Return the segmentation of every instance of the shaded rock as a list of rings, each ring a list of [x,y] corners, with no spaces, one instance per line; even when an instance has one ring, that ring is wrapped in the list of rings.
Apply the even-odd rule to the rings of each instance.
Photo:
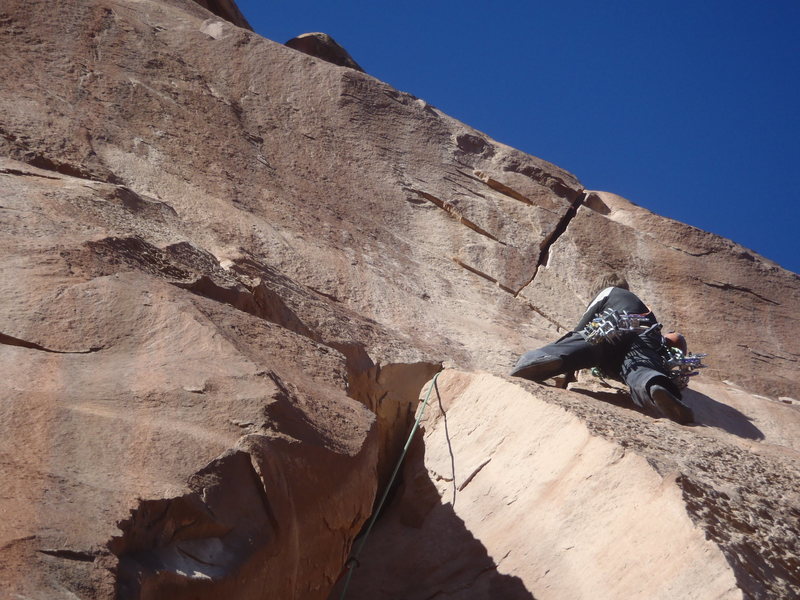
[[[362,72],[365,70],[351,57],[349,53],[330,36],[327,34],[319,32],[302,34],[284,43],[288,47],[339,66],[346,67]]]

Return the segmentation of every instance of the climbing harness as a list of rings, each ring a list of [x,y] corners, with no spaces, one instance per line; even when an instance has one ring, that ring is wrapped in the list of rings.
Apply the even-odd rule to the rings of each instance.
[[[383,494],[374,511],[366,530],[359,543],[356,550],[348,559],[345,563],[347,574],[339,600],[344,600],[354,568],[360,565],[358,559],[363,549],[367,539],[378,517],[401,466],[408,449],[418,428],[432,391],[436,387],[436,383],[441,371],[434,375],[427,393],[418,415],[409,435]]]
[[[645,331],[651,327],[650,314],[635,314],[608,309],[588,323],[580,333],[588,343],[597,344],[607,341],[613,343],[623,338],[625,334],[633,332],[638,334]]]
[[[709,355],[705,353],[700,353],[696,354],[692,353],[685,355],[678,348],[668,347],[666,345],[661,349],[664,356],[664,363],[666,367],[668,376],[678,389],[682,390],[688,387],[689,379],[699,374],[698,369],[704,368],[708,365],[702,364],[702,359]],[[592,367],[590,373],[595,377],[602,380],[607,385],[606,379],[616,379],[606,373],[599,367]]]
[[[661,352],[668,375],[673,383],[680,389],[684,389],[688,386],[689,378],[699,374],[698,369],[705,368],[702,359],[708,355],[704,353],[692,353],[684,354],[680,349],[667,346],[661,337],[660,332],[662,327],[660,323],[650,324],[650,314],[635,314],[608,309],[588,323],[580,333],[588,343],[597,344],[607,341],[613,344],[623,338],[626,334],[635,333],[644,336],[653,336],[657,334],[662,341]],[[591,371],[592,375],[605,381],[609,376],[598,367],[593,367]]]

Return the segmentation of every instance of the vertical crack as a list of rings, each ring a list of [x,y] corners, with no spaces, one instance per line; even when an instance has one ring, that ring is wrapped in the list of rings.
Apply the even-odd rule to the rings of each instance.
[[[543,241],[540,247],[539,259],[531,279],[514,293],[517,298],[520,293],[534,281],[541,266],[545,265],[548,261],[551,247],[566,230],[570,222],[576,215],[579,208],[586,200],[589,194],[583,189],[576,199],[562,217],[554,229]]]

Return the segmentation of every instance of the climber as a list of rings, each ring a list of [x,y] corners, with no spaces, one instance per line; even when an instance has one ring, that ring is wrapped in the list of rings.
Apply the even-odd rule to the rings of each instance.
[[[670,377],[664,354],[665,348],[674,347],[686,354],[686,340],[681,334],[672,332],[662,336],[660,332],[661,327],[652,312],[636,295],[629,291],[627,281],[615,272],[599,279],[595,289],[597,294],[573,331],[556,341],[541,348],[527,352],[520,357],[510,375],[537,381],[587,368],[597,367],[605,376],[623,381],[629,386],[633,401],[642,408],[655,410],[661,415],[681,424],[691,423],[694,419],[691,409],[681,402],[681,392]],[[613,335],[601,340],[588,339],[593,335],[591,327],[604,320],[599,315],[610,315],[618,320],[619,314],[627,318],[626,326],[635,325],[635,329],[616,329]]]

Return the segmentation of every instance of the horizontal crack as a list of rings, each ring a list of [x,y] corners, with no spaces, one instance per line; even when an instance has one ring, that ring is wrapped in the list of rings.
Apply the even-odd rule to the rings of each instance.
[[[454,174],[458,174],[482,184],[486,182],[480,179],[475,175],[476,171],[466,172],[460,169],[456,168]],[[469,166],[462,163],[458,163],[463,166],[467,167]]]
[[[51,171],[72,177],[102,183],[120,184],[123,182],[119,178],[112,173],[109,173],[105,180],[79,166],[68,163],[50,159],[42,155],[36,155],[31,159],[26,161],[30,166],[49,171]]]
[[[53,176],[46,175],[30,172],[26,172],[21,170],[10,168],[0,169],[0,174],[4,174],[11,175],[29,177],[35,177],[49,179],[53,180],[57,180],[60,178]]]
[[[66,351],[49,349],[38,344],[17,338],[6,334],[0,333],[0,344],[37,350],[50,353],[67,354],[87,354],[99,351],[103,348],[102,346],[96,347],[91,347],[87,350]]]
[[[426,199],[446,212],[456,219],[462,224],[476,232],[505,246],[506,244],[473,222],[467,219],[459,213],[455,206],[426,192],[410,188],[408,189]]]
[[[571,198],[576,191],[562,179],[552,175],[540,167],[529,165],[523,166],[516,162],[516,161],[503,167],[503,170],[518,173],[528,177],[534,181],[551,189],[558,196],[564,198]],[[580,191],[579,196],[584,193]]]
[[[737,346],[742,348],[757,356],[757,357],[761,357],[764,359],[773,359],[784,360],[788,362],[798,362],[798,359],[774,354],[766,352],[763,352],[756,350],[745,344],[737,344]]]
[[[457,264],[463,268],[495,284],[499,287],[504,291],[513,295],[514,291],[501,283],[496,279],[489,275],[465,263],[459,259],[453,256],[452,260]]]
[[[569,330],[569,328],[560,323],[529,302],[526,302],[529,308],[538,314],[543,318],[560,329],[565,331]]]
[[[46,549],[41,549],[37,552],[51,556],[64,559],[85,562],[94,562],[96,556],[90,552],[82,551],[77,551],[65,549],[54,550]]]
[[[491,188],[509,197],[522,202],[528,205],[535,205],[532,201],[520,193],[508,186],[492,178],[487,174],[481,171],[475,171],[475,174],[480,180]]]
[[[302,321],[289,307],[278,294],[262,283],[253,287],[241,284],[244,289],[239,289],[220,285],[207,275],[201,275],[198,279],[188,282],[170,282],[175,286],[211,300],[229,305],[236,309],[273,323],[293,332],[317,342],[321,341],[318,335],[308,327]]]
[[[704,280],[703,284],[715,288],[725,290],[734,290],[748,293],[756,297],[765,302],[775,305],[780,305],[780,303],[762,296],[748,288],[742,286],[738,286],[728,283],[716,282],[705,282]]]
[[[467,191],[470,196],[475,196],[485,200],[487,197],[480,193],[449,177],[445,176],[443,179],[448,182]]]
[[[716,252],[717,251],[713,249],[700,252],[692,252],[685,249],[674,246],[667,244],[662,244],[666,247],[694,257],[698,257],[707,256]]]
[[[496,285],[505,292],[510,294],[516,298],[519,299],[518,293],[502,284],[497,280],[486,273],[482,272],[454,257],[452,260],[461,267]],[[526,300],[525,303],[531,311],[532,310],[538,314],[543,318],[559,329],[566,331],[568,328],[551,317],[538,308]]]

